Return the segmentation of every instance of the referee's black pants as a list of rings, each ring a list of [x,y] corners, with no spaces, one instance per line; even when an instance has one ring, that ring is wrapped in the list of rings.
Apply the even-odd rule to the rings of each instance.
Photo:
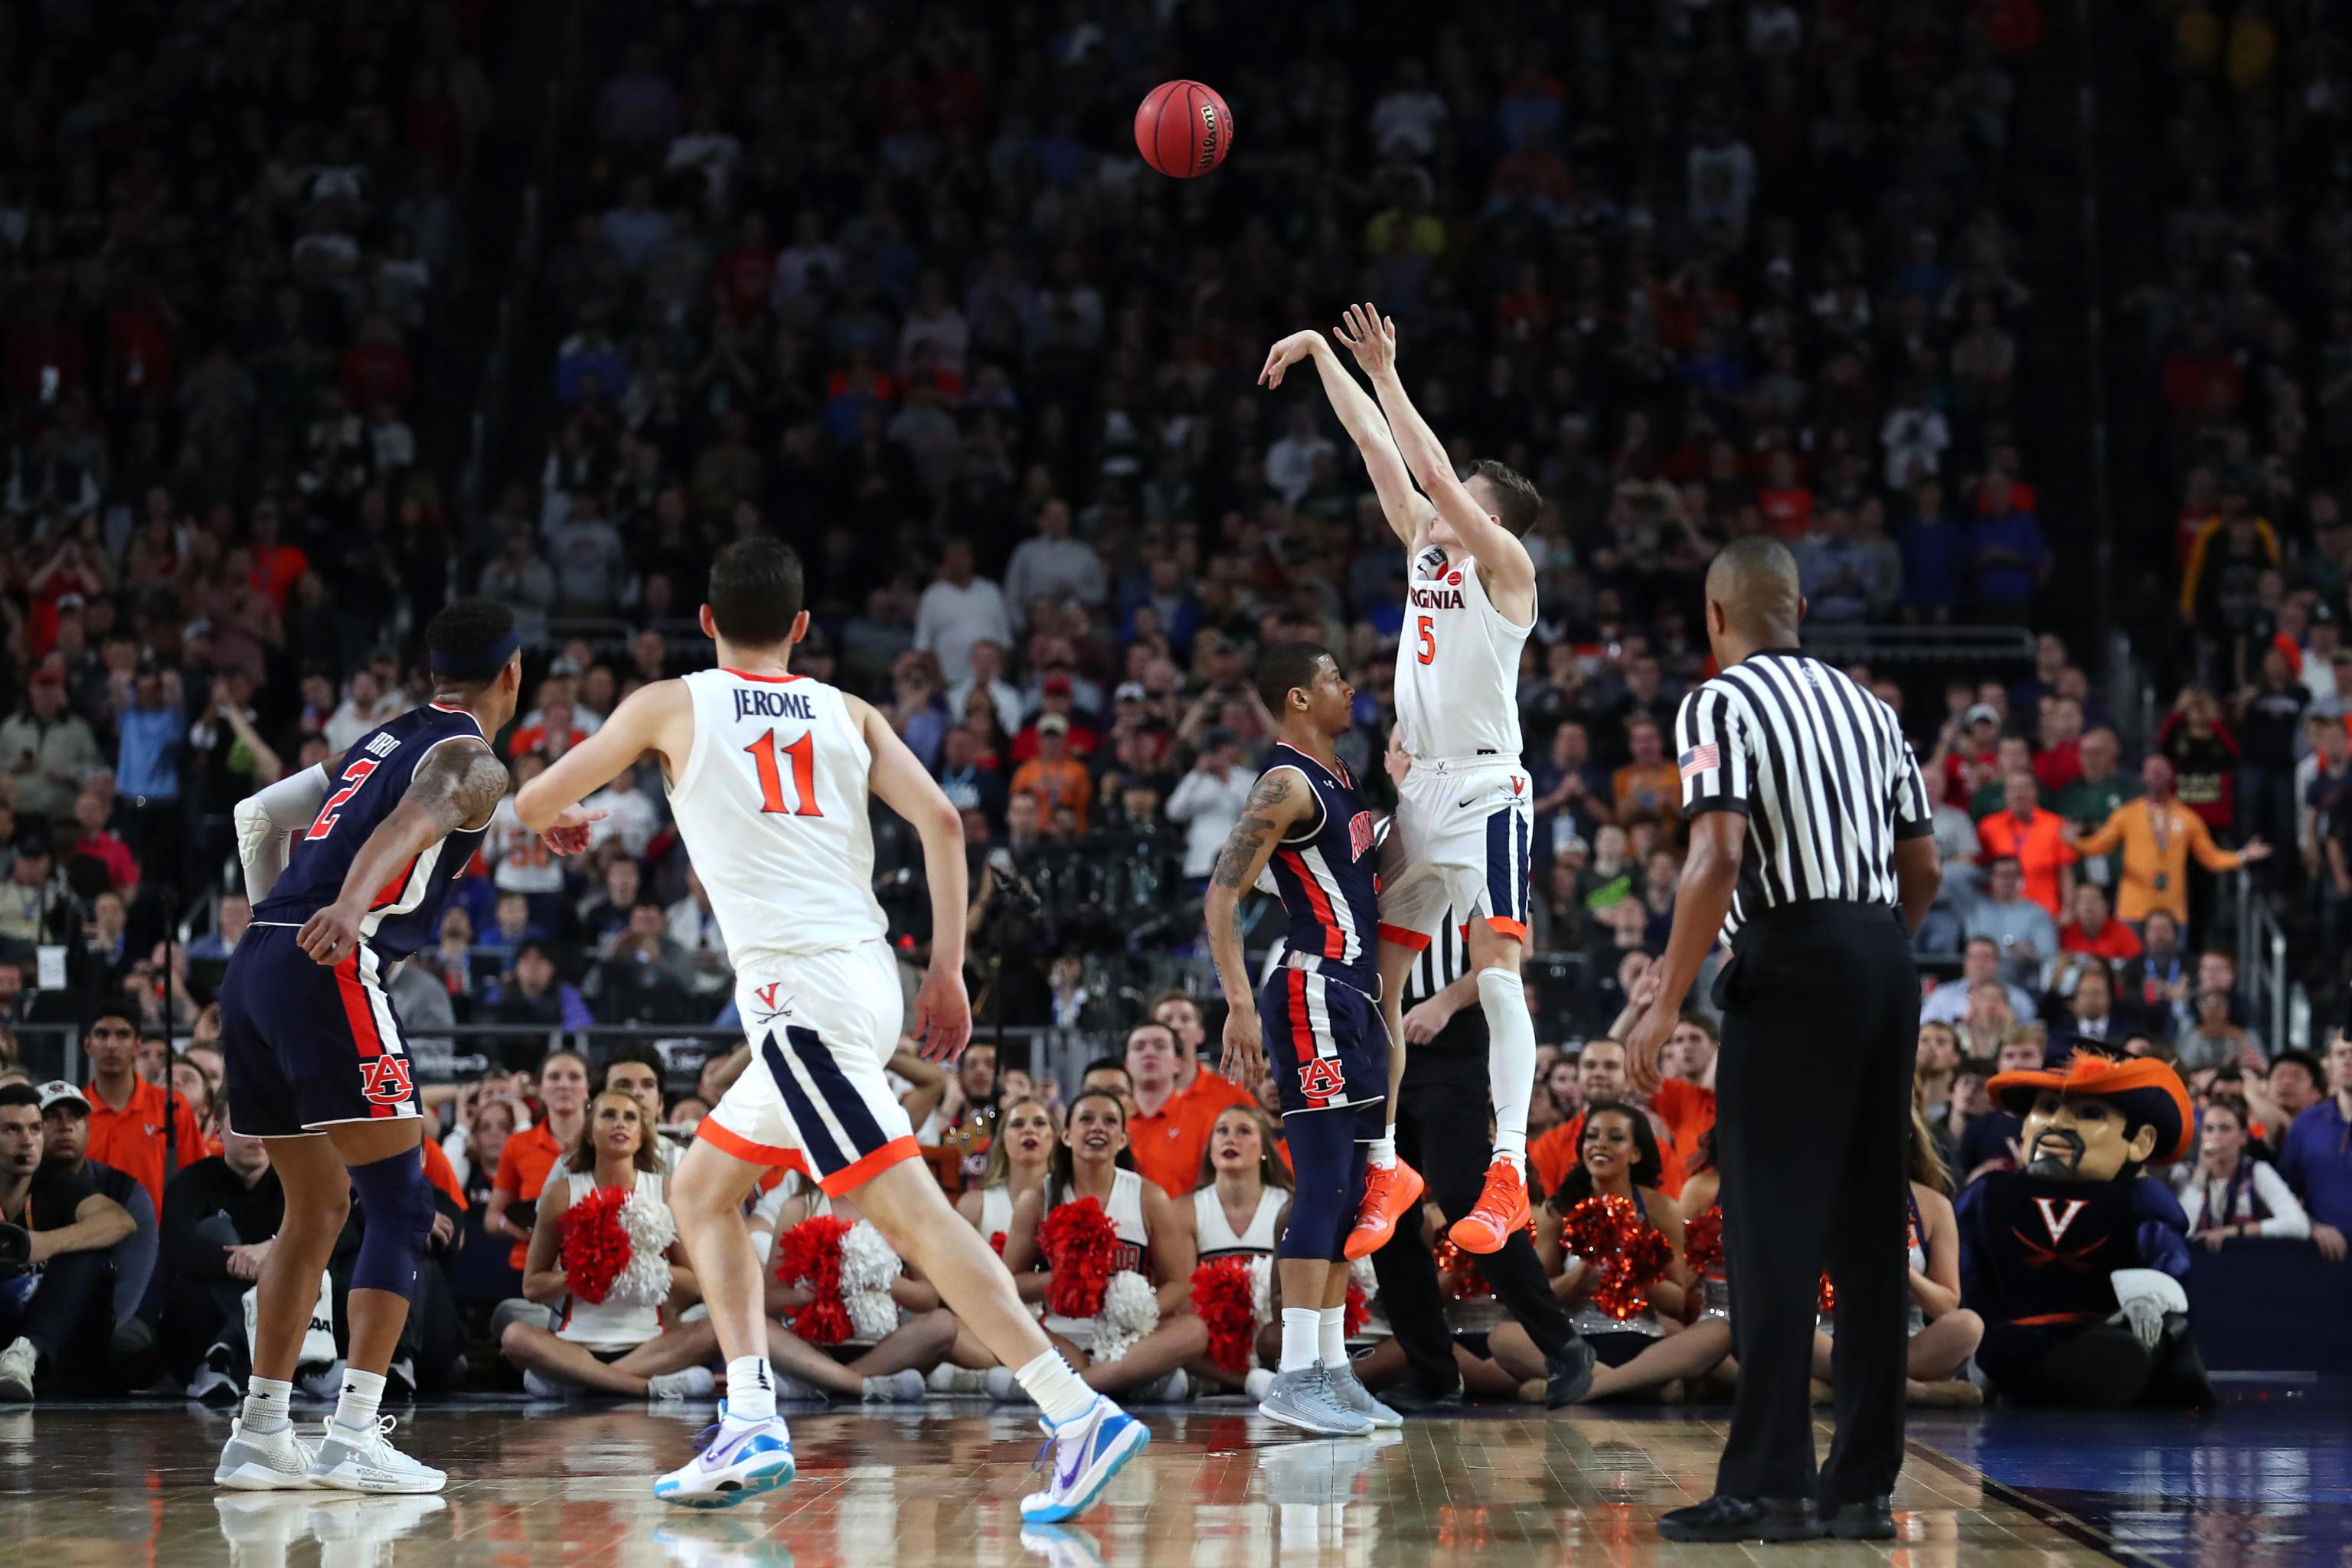
[[[1491,1156],[1491,1104],[1485,1023],[1472,1006],[1434,1039],[1410,1051],[1398,1102],[1398,1155],[1422,1173],[1427,1194],[1452,1221],[1467,1214],[1477,1201]],[[1390,1242],[1373,1255],[1374,1268],[1393,1335],[1408,1361],[1413,1384],[1424,1394],[1440,1395],[1459,1388],[1461,1380],[1437,1273],[1416,1214],[1401,1219]],[[1498,1300],[1547,1356],[1559,1354],[1575,1337],[1566,1310],[1552,1292],[1541,1262],[1524,1233],[1515,1234],[1500,1252],[1476,1260]]]
[[[1743,928],[1715,993],[1724,1010],[1717,1072],[1717,1147],[1738,1382],[1733,1418],[1717,1477],[1717,1494],[1744,1499],[1816,1499],[1826,1507],[1887,1495],[1903,1461],[1909,1288],[1906,1233],[1910,1100],[1919,1005],[1917,976],[1899,919],[1883,906],[1819,901],[1765,911]],[[1826,1268],[1837,1294],[1832,1373],[1836,1436],[1817,1480],[1809,1394],[1819,1277]]]

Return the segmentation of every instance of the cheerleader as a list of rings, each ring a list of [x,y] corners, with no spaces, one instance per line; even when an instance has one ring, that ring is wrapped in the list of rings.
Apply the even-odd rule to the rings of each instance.
[[[1537,1246],[1559,1297],[1570,1307],[1573,1324],[1593,1347],[1600,1363],[1581,1404],[1654,1389],[1679,1380],[1701,1378],[1725,1360],[1732,1344],[1727,1321],[1706,1317],[1686,1325],[1684,1317],[1696,1280],[1683,1255],[1683,1219],[1675,1202],[1656,1190],[1663,1162],[1648,1116],[1622,1101],[1601,1100],[1588,1108],[1580,1141],[1579,1162],[1538,1215]],[[1630,1200],[1643,1226],[1657,1233],[1664,1243],[1665,1270],[1643,1288],[1647,1301],[1639,1310],[1622,1318],[1603,1308],[1595,1292],[1607,1279],[1600,1267],[1607,1259],[1568,1256],[1562,1237],[1580,1204],[1597,1195]],[[1542,1360],[1517,1323],[1504,1323],[1493,1334],[1497,1357],[1519,1363]]]
[[[999,1132],[991,1144],[979,1186],[966,1190],[956,1201],[957,1211],[1002,1253],[1009,1237],[1016,1200],[1022,1194],[1042,1187],[1052,1161],[1057,1131],[1053,1111],[1031,1096],[1005,1101],[1002,1110]]]
[[[1172,1219],[1201,1264],[1231,1258],[1272,1258],[1287,1221],[1294,1176],[1275,1151],[1271,1121],[1253,1105],[1229,1107],[1218,1114],[1203,1152],[1198,1185],[1189,1197],[1172,1205]],[[1253,1373],[1238,1376],[1203,1353],[1187,1366],[1189,1374],[1225,1387],[1247,1391],[1252,1380],[1264,1384],[1271,1380]],[[1279,1319],[1259,1326],[1256,1349],[1260,1361],[1271,1363],[1279,1360]],[[1278,1286],[1270,1280],[1269,1316]]]
[[[673,1327],[678,1309],[696,1296],[696,1286],[666,1204],[666,1180],[637,1100],[626,1093],[607,1092],[587,1108],[584,1129],[569,1152],[572,1173],[540,1193],[522,1286],[527,1299],[556,1310],[553,1329],[523,1319],[508,1322],[499,1334],[500,1350],[523,1371],[527,1390],[551,1394],[575,1389],[668,1400],[708,1396],[715,1384],[706,1363],[716,1353],[716,1338],[706,1321]],[[654,1234],[664,1239],[664,1268],[626,1295],[631,1280],[616,1279],[599,1301],[576,1295],[572,1276],[580,1260],[564,1258],[564,1215],[574,1206],[609,1190],[630,1194],[646,1204]]]
[[[942,1307],[937,1289],[903,1260],[889,1292],[898,1319],[896,1328],[873,1339],[853,1337],[832,1346],[805,1341],[782,1321],[814,1300],[804,1285],[782,1279],[768,1266],[779,1239],[805,1220],[828,1215],[853,1226],[864,1217],[848,1196],[829,1197],[814,1183],[793,1172],[758,1198],[748,1225],[765,1275],[767,1329],[771,1363],[779,1379],[779,1398],[852,1398],[900,1403],[923,1397],[927,1374],[944,1363],[959,1334],[959,1320]]]
[[[1959,1243],[1950,1192],[1951,1181],[1931,1129],[1915,1095],[1906,1204],[1910,1290],[1906,1394],[1913,1405],[1972,1407],[1982,1404],[1982,1390],[1958,1378],[1982,1338],[1983,1321],[1977,1312],[1960,1306]],[[1814,1338],[1813,1377],[1830,1381],[1833,1363],[1834,1302],[1831,1301]]]
[[[1097,1321],[1047,1314],[1043,1321],[1051,1338],[1089,1386],[1106,1394],[1135,1388],[1142,1398],[1181,1400],[1190,1389],[1183,1368],[1205,1351],[1206,1327],[1187,1310],[1194,1257],[1191,1237],[1176,1217],[1173,1203],[1158,1186],[1116,1163],[1128,1145],[1125,1109],[1118,1095],[1089,1089],[1073,1101],[1044,1187],[1023,1194],[1016,1202],[1004,1257],[1025,1300],[1045,1300],[1052,1280],[1038,1246],[1038,1232],[1048,1215],[1066,1203],[1095,1198],[1117,1232],[1111,1271],[1136,1271],[1156,1279],[1160,1324],[1115,1360],[1096,1361]],[[990,1373],[990,1393],[1006,1400],[1014,1397],[1011,1373],[1000,1367]]]

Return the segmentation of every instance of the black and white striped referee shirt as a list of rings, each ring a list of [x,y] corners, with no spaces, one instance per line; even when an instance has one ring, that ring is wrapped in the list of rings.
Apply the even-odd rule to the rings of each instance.
[[[1748,818],[1747,841],[1734,897],[1720,935],[1727,942],[1762,910],[1809,901],[1830,900],[1896,905],[1900,897],[1892,858],[1895,842],[1932,832],[1932,808],[1916,756],[1890,708],[1835,668],[1790,647],[1761,650],[1698,687],[1685,699],[1676,720],[1675,738],[1685,820],[1712,810],[1738,811]]]
[[[1416,958],[1404,981],[1402,995],[1402,1005],[1408,1010],[1433,996],[1470,971],[1462,919],[1449,907],[1429,945]]]

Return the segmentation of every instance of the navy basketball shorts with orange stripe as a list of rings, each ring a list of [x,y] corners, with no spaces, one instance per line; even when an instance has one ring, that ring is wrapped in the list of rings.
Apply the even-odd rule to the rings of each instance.
[[[1258,1007],[1269,1069],[1276,1079],[1284,1118],[1330,1110],[1357,1120],[1359,1139],[1375,1140],[1383,1134],[1388,1079],[1388,1041],[1379,1006],[1368,994],[1341,981],[1298,966],[1278,968],[1259,992]]]
[[[875,941],[816,953],[748,958],[736,975],[736,1000],[752,1059],[698,1128],[698,1138],[745,1162],[798,1171],[813,1178],[828,1195],[845,1196],[893,1163],[920,1157],[911,1124],[887,1077],[886,1064],[898,1047],[905,1006],[896,958],[886,942]]]
[[[317,1134],[337,1125],[418,1118],[422,1112],[403,1029],[382,984],[383,962],[364,942],[333,967],[318,964],[299,947],[293,926],[251,926],[231,959],[219,993],[225,1077],[231,1130],[245,1135],[268,1138]]]
[[[1381,850],[1379,921],[1381,938],[1419,951],[1427,947],[1448,907],[1465,919],[1482,918],[1497,932],[1525,942],[1531,889],[1532,783],[1515,759],[1475,758],[1469,761],[1415,761],[1399,788],[1398,808]]]

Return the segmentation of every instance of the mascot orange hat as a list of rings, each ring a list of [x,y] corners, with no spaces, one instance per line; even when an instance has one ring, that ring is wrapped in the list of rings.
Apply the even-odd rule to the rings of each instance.
[[[2079,1048],[2054,1068],[1995,1074],[1987,1086],[1990,1093],[2002,1108],[2021,1116],[2030,1111],[2036,1097],[2044,1090],[2111,1101],[2133,1123],[2152,1125],[2159,1135],[2151,1163],[2169,1163],[2187,1156],[2193,1145],[2195,1120],[2189,1096],[2173,1067],[2155,1058],[2117,1058]]]

